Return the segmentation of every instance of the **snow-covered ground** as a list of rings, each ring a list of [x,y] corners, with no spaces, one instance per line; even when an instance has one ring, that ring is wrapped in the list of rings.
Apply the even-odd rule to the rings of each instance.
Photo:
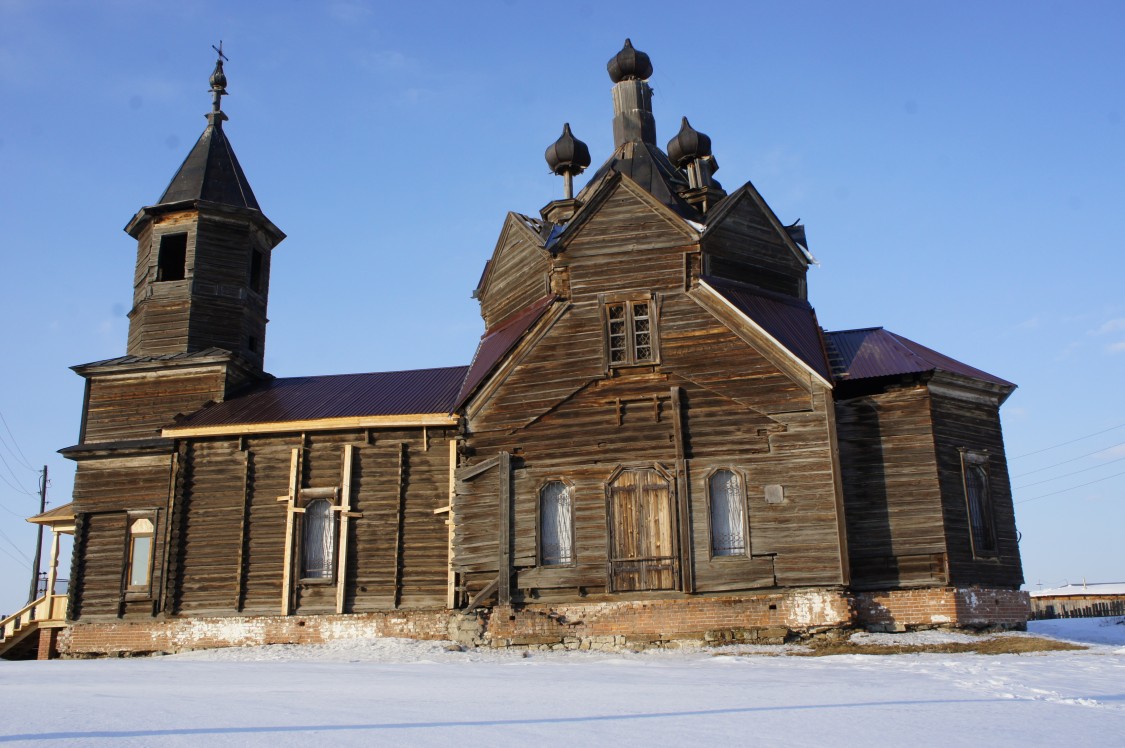
[[[780,649],[605,654],[582,652],[532,653],[481,651],[449,652],[439,643],[386,639],[301,647],[281,646],[211,651],[144,659],[0,663],[0,743],[39,745],[294,745],[542,745],[555,743],[627,746],[734,745],[802,746],[1099,745],[1125,746],[1125,627],[1108,618],[1033,622],[1032,633],[1092,644],[1087,651],[990,656],[971,654],[804,657],[777,655]],[[932,643],[973,640],[969,635],[932,632],[906,635],[859,635],[865,643]]]

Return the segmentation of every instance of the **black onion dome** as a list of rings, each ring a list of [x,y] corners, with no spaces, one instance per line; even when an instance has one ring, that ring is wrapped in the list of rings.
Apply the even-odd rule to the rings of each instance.
[[[572,135],[569,123],[565,123],[563,129],[562,136],[546,149],[545,158],[551,171],[557,175],[569,174],[574,175],[579,174],[592,163],[590,153],[586,144]]]
[[[220,91],[225,91],[227,83],[227,79],[224,72],[222,59],[221,58],[216,61],[216,66],[209,80],[212,90]]]
[[[625,80],[647,80],[653,74],[653,68],[649,56],[633,47],[630,39],[626,39],[623,49],[614,56],[607,64],[607,69],[612,80],[615,84]]]
[[[686,116],[682,118],[681,128],[677,135],[668,142],[667,153],[672,162],[680,169],[691,161],[712,156],[712,146],[710,137],[693,129]]]

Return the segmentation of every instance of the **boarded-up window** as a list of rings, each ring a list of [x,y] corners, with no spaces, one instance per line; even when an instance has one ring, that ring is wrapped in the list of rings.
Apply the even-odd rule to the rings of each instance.
[[[987,453],[962,451],[963,478],[973,554],[978,557],[990,557],[996,554],[997,548],[991,500]]]
[[[623,301],[606,304],[606,326],[608,359],[611,366],[651,363],[657,360],[656,328],[654,314],[654,305],[651,299],[640,301]]]
[[[543,486],[540,493],[540,562],[544,565],[561,565],[574,563],[572,494],[570,486],[561,481],[552,481]]]
[[[301,578],[306,579],[328,579],[332,578],[335,547],[335,519],[332,502],[326,499],[315,499],[306,505],[304,515],[304,530],[302,540],[302,565]]]
[[[128,567],[129,581],[128,586],[135,590],[147,589],[150,581],[154,528],[152,521],[146,518],[138,518],[130,524],[129,537],[129,560]]]
[[[731,470],[723,469],[712,474],[709,481],[711,549],[712,556],[724,556],[745,555],[747,550],[745,517],[742,485],[738,475]]]
[[[186,265],[187,233],[161,235],[159,245],[156,281],[170,281],[183,280],[186,275]]]

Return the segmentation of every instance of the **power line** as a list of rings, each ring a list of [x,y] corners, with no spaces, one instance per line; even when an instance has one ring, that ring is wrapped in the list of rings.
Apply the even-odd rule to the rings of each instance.
[[[7,484],[11,489],[15,491],[35,498],[38,494],[34,493],[15,485],[2,475],[4,474],[0,474],[0,480]]]
[[[30,560],[22,560],[18,558],[9,551],[4,547],[0,545],[0,551],[18,563],[23,564],[25,563],[30,564]]]
[[[1035,469],[1011,477],[1018,478],[1022,477],[1063,465],[1105,452],[1119,446],[1125,445],[1125,442],[1120,442],[1071,459],[1066,460],[1047,466]]]
[[[1082,484],[1032,498],[1014,502],[1018,504],[1028,503],[1067,492],[1098,483],[1120,476],[1125,475],[1125,471]]]
[[[22,551],[20,551],[19,546],[14,543],[7,535],[0,531],[0,539],[4,540],[22,557],[27,564],[31,565],[31,558],[24,555]]]
[[[13,481],[19,484],[19,479],[4,458],[2,454],[0,454],[0,463],[7,467]],[[5,479],[5,482],[15,490],[20,491],[32,496],[38,495],[23,489],[21,490]],[[0,474],[0,478],[4,478],[2,474]]]
[[[36,468],[32,467],[24,454],[6,421],[1,411],[0,414],[0,422],[2,422],[5,429],[8,433],[19,454],[22,459],[22,465],[33,472],[37,472]]]
[[[1009,458],[1009,462],[1015,460],[1052,450],[1057,448],[1071,444],[1125,427],[1124,423],[1103,430],[1044,448],[1017,456]]]
[[[1097,465],[1063,474],[1055,477],[1020,486],[1014,487],[1017,490],[1042,484],[1055,481],[1063,478],[1097,469],[1125,460],[1125,456]]]

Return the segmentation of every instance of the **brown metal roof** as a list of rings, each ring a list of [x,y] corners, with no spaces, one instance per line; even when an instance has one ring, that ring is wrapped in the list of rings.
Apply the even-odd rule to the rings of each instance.
[[[458,394],[455,407],[460,408],[482,382],[525,334],[541,317],[555,299],[555,295],[548,295],[535,302],[516,314],[498,323],[483,334],[474,358]]]
[[[831,381],[832,376],[814,309],[806,301],[725,279],[703,275],[701,279],[757,324],[782,345],[826,380]]]
[[[943,371],[981,380],[1006,387],[1015,388],[1012,383],[949,357],[906,338],[879,327],[825,333],[832,359],[833,373],[838,380],[854,381],[859,379]]]
[[[177,422],[174,428],[216,426],[357,417],[451,413],[460,387],[469,367],[452,367],[391,372],[283,378],[274,379],[253,387],[224,402],[208,406]]]

